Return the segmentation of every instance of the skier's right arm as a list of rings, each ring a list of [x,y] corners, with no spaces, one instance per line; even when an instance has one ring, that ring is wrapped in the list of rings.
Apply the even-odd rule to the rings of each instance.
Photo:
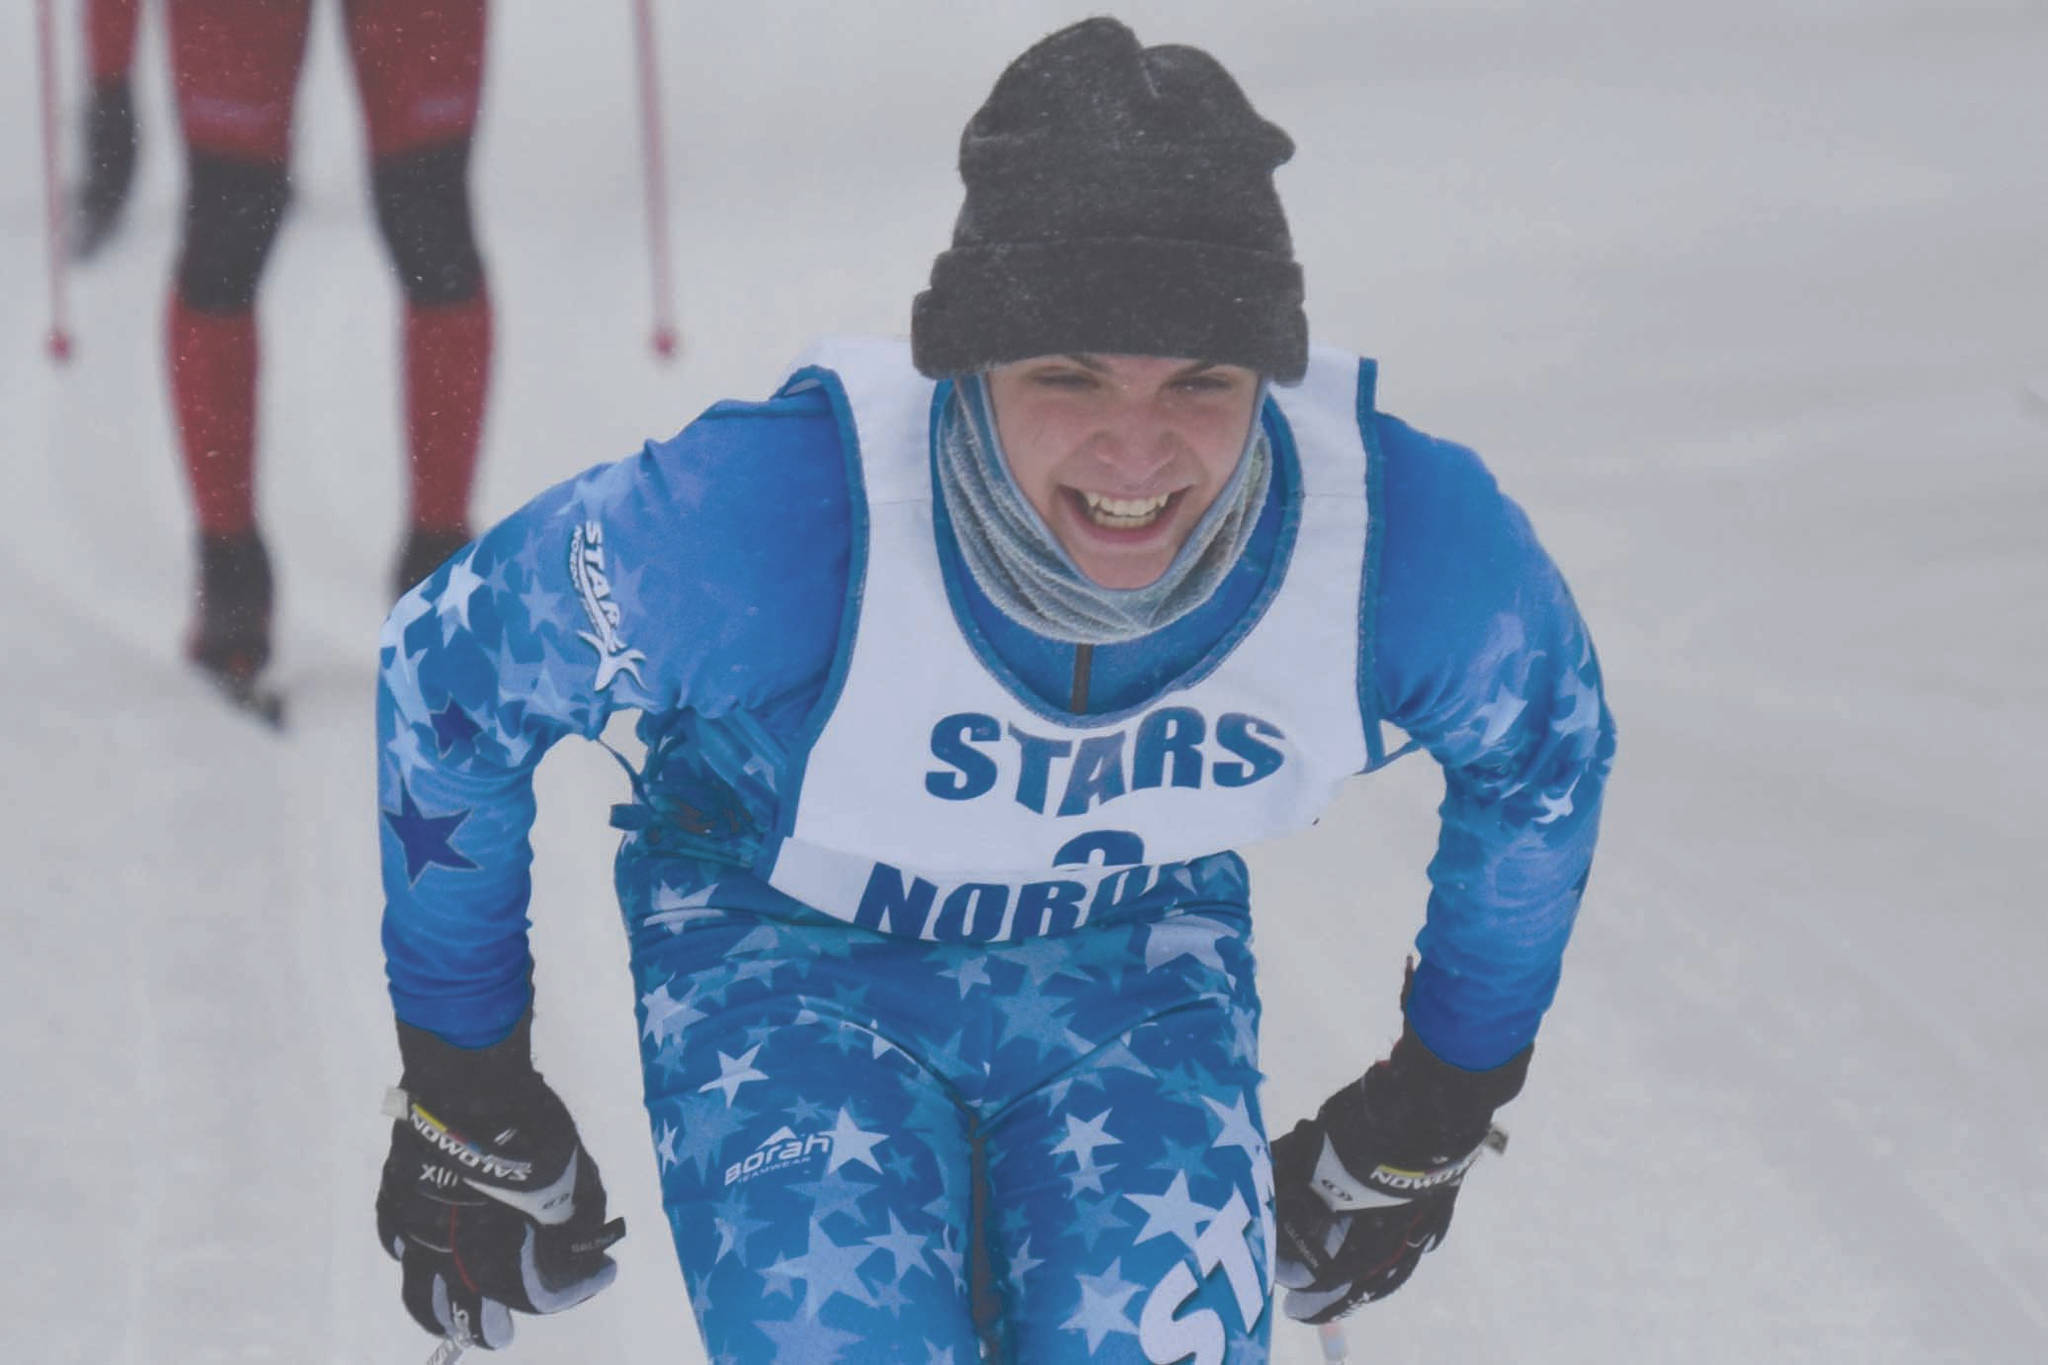
[[[461,1046],[481,1047],[503,1039],[527,1007],[530,964],[526,941],[534,770],[549,746],[568,733],[596,734],[619,704],[639,702],[631,673],[597,689],[591,664],[598,656],[577,632],[593,632],[568,570],[572,539],[587,519],[619,536],[622,519],[606,503],[621,483],[620,466],[609,466],[548,490],[465,549],[398,602],[387,621],[381,643],[377,715],[379,811],[385,905],[383,939],[392,998],[397,1018]]]
[[[378,1241],[402,1266],[402,1302],[425,1330],[493,1349],[512,1340],[512,1312],[555,1312],[602,1290],[616,1271],[607,1251],[624,1224],[609,1220],[597,1162],[583,1148],[569,1112],[535,1069],[528,1043],[529,962],[526,935],[534,770],[549,745],[570,731],[595,734],[618,703],[639,699],[620,686],[621,662],[602,688],[573,646],[580,615],[600,643],[581,654],[619,659],[617,628],[579,602],[592,592],[592,568],[610,596],[602,527],[625,524],[616,506],[628,486],[615,465],[548,491],[449,561],[399,602],[385,624],[377,706],[382,871],[387,901],[382,929],[403,1069],[376,1207]],[[628,661],[644,678],[648,657]]]
[[[549,490],[447,563],[393,609],[383,639],[377,712],[387,967],[405,1069],[377,1210],[380,1243],[402,1264],[404,1304],[425,1329],[493,1348],[511,1340],[513,1312],[558,1312],[601,1290],[614,1273],[607,1250],[625,1230],[607,1215],[597,1164],[531,1059],[527,920],[534,767],[563,734],[597,735],[614,710],[734,709],[755,706],[828,665],[845,588],[850,530],[837,423],[814,398],[718,407],[673,440]]]

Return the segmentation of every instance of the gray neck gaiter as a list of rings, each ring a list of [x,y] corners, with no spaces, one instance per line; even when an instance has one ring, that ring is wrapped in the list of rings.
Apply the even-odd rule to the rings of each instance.
[[[1113,644],[1135,639],[1168,625],[1206,601],[1239,558],[1259,519],[1271,481],[1271,448],[1256,414],[1263,409],[1265,389],[1261,386],[1245,448],[1229,480],[1159,579],[1137,590],[1101,588],[1081,572],[1013,480],[1001,448],[985,383],[979,374],[960,377],[939,426],[937,460],[941,494],[963,556],[976,583],[1006,616],[1040,635],[1071,644]]]

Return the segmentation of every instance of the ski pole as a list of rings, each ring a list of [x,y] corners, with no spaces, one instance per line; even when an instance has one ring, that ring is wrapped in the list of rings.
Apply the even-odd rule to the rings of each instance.
[[[454,1365],[465,1352],[468,1344],[461,1337],[452,1335],[443,1338],[427,1361],[425,1365]]]
[[[41,94],[43,173],[46,212],[47,270],[50,304],[50,325],[46,343],[49,354],[56,363],[68,362],[72,349],[67,320],[63,200],[59,184],[58,147],[58,99],[55,40],[51,0],[38,0],[36,14],[39,53],[38,63]]]
[[[650,342],[656,354],[665,360],[673,356],[678,343],[671,308],[667,183],[654,26],[650,0],[635,0],[638,57],[638,78],[641,100],[644,183],[649,241],[654,328]]]

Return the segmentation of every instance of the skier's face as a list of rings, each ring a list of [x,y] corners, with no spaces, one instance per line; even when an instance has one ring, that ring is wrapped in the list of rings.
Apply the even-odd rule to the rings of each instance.
[[[1078,354],[1037,357],[996,367],[988,376],[997,429],[1013,479],[1082,572],[1103,588],[1130,590],[1157,581],[1230,478],[1247,441],[1259,387],[1256,373],[1244,367],[1148,356]]]

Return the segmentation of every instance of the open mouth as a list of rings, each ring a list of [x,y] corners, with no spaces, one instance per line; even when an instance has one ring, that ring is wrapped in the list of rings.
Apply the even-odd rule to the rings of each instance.
[[[1118,498],[1075,489],[1068,489],[1085,520],[1095,526],[1114,531],[1133,531],[1145,529],[1159,521],[1180,495],[1178,491],[1147,498]]]

